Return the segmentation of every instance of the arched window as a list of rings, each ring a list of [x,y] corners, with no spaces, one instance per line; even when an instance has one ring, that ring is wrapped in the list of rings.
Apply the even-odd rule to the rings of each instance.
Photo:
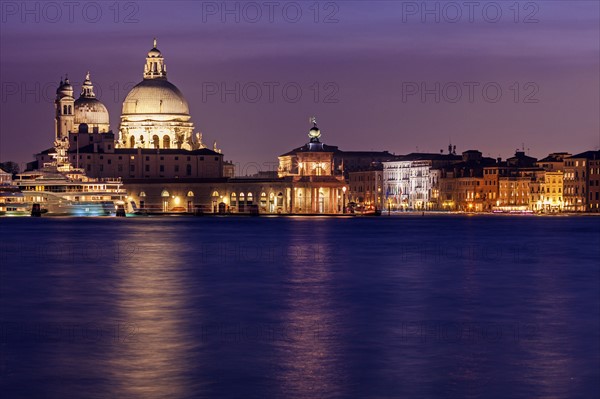
[[[68,110],[67,105],[64,105],[63,108],[63,113],[65,116],[68,112]]]
[[[215,190],[212,194],[213,197],[219,197],[219,193],[216,191]]]
[[[141,193],[140,191],[139,197],[146,197],[146,193],[142,191]]]
[[[87,134],[89,131],[88,125],[84,123],[80,123],[78,127],[78,133]]]
[[[187,194],[188,197],[194,197],[194,193],[191,191],[190,190]]]
[[[72,113],[72,107],[70,104],[68,107],[68,114],[71,115]]]
[[[261,208],[262,208],[265,210],[266,210],[267,204],[267,196],[265,192],[262,192],[261,194],[259,203]]]
[[[281,207],[282,205],[283,207],[283,195],[280,191],[277,195],[277,206]]]
[[[135,140],[134,136],[131,136],[129,142],[130,140],[130,147],[133,148],[135,147]]]
[[[170,194],[169,193],[166,189],[162,191],[161,196],[162,197],[169,197]]]
[[[165,135],[163,138],[163,148],[168,149],[170,148],[170,140],[169,136]]]
[[[158,135],[154,135],[152,139],[153,143],[153,148],[157,149],[160,148],[160,140]]]

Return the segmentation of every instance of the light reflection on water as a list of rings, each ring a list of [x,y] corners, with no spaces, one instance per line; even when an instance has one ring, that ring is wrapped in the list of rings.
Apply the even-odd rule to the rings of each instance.
[[[599,390],[599,325],[600,235],[596,218],[381,218],[375,219],[277,218],[131,219],[13,219],[0,221],[4,239],[0,246],[0,340],[0,391],[8,397],[49,398],[343,397],[523,397],[590,397]]]
[[[199,311],[191,308],[187,298],[202,295],[202,287],[191,287],[189,275],[193,270],[182,256],[186,253],[184,243],[178,241],[178,235],[173,232],[173,228],[151,230],[139,228],[131,234],[142,238],[147,243],[135,258],[128,258],[115,270],[114,305],[118,313],[118,319],[128,321],[120,338],[122,345],[113,346],[107,361],[106,368],[111,371],[109,384],[121,397],[142,398],[187,397],[203,388],[186,374],[193,364],[192,354],[197,353],[202,343],[194,341],[191,320],[203,317]]]
[[[330,257],[334,251],[328,239],[331,233],[326,223],[316,223],[308,237],[297,234],[291,236],[286,253],[290,256],[283,263],[286,270],[286,278],[284,282],[287,292],[284,299],[281,318],[284,330],[288,332],[288,339],[279,341],[278,356],[279,371],[278,375],[279,397],[299,397],[312,392],[317,396],[326,397],[343,393],[341,389],[343,385],[339,380],[343,365],[336,361],[339,342],[335,341],[334,337],[339,327],[336,317],[336,310],[332,300],[333,277],[332,272],[333,261]]]

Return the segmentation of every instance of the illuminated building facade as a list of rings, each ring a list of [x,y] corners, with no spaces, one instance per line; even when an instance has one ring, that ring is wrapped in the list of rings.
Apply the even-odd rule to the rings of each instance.
[[[451,164],[441,168],[440,193],[439,209],[447,210],[477,212],[481,212],[486,210],[485,200],[487,195],[484,176],[484,168],[487,166],[495,165],[496,161],[491,158],[482,157],[482,152],[475,150],[470,150],[462,153],[462,161]]]
[[[231,164],[223,162],[223,156],[215,143],[212,150],[203,145],[201,133],[192,136],[193,128],[187,102],[178,88],[167,80],[166,66],[161,52],[157,49],[155,39],[154,46],[148,53],[142,81],[129,92],[123,104],[118,140],[110,129],[109,114],[105,106],[96,97],[89,71],[85,77],[79,98],[75,100],[73,96],[74,89],[68,79],[62,79],[56,92],[55,109],[55,135],[57,139],[69,138],[69,160],[73,166],[84,169],[87,175],[94,178],[121,177],[125,182],[129,179],[165,179],[176,178],[217,179],[231,174]],[[36,155],[37,166],[50,162],[52,149],[48,149]]]
[[[600,161],[600,151],[587,151],[570,157],[565,159],[564,186],[564,207],[566,211],[575,212],[600,212],[599,206],[600,200]]]
[[[342,171],[336,172],[333,152],[325,145],[320,142],[320,132],[315,122],[309,133],[310,141],[298,155],[292,157],[295,168],[282,176],[235,177],[203,178],[154,179],[140,178],[125,180],[130,200],[136,208],[154,212],[191,212],[199,210],[209,213],[306,214],[342,214],[346,183]],[[280,172],[285,169],[287,154],[280,165]]]
[[[358,210],[382,210],[385,206],[385,199],[383,183],[383,165],[379,163],[372,166],[369,170],[350,172],[349,175],[348,204],[354,204]]]
[[[434,170],[453,163],[460,162],[462,157],[452,153],[448,154],[414,153],[403,156],[398,156],[394,161],[383,162],[383,181],[386,207],[393,211],[402,210],[426,210],[437,209],[440,198],[439,183],[440,174]]]
[[[564,195],[563,197],[564,186],[563,182],[564,176],[564,160],[572,155],[571,154],[562,152],[563,153],[553,153],[538,161],[536,165],[544,170],[543,177],[541,183],[541,204],[536,204],[532,207],[543,212],[559,212],[563,210],[564,204]]]

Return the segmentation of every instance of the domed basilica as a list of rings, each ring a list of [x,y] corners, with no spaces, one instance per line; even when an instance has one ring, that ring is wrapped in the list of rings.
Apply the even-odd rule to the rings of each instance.
[[[193,136],[194,125],[191,121],[188,104],[180,90],[167,80],[167,71],[162,53],[157,49],[155,38],[153,48],[148,52],[142,81],[132,88],[123,102],[121,120],[118,137],[114,143],[116,148],[171,149],[192,150],[206,148],[202,143],[200,132]],[[56,138],[67,138],[70,133],[106,133],[110,132],[109,115],[106,107],[96,98],[89,71],[82,85],[82,90],[79,98],[74,100],[73,87],[67,78],[59,84],[55,103],[56,113]]]
[[[142,81],[129,92],[123,104],[119,133],[118,148],[176,148],[190,150],[197,148],[202,144],[194,141],[193,134],[194,126],[190,119],[188,104],[180,90],[167,80],[167,70],[162,53],[157,49],[155,38],[154,46],[148,53]]]
[[[208,149],[202,142],[201,133],[193,134],[194,125],[191,121],[188,104],[180,90],[167,80],[167,71],[162,53],[157,49],[155,38],[153,48],[148,52],[142,81],[130,90],[123,103],[119,132],[114,134],[110,127],[109,113],[106,107],[96,96],[89,71],[82,84],[79,98],[75,100],[73,86],[67,77],[61,80],[56,92],[55,107],[55,139],[68,143],[69,160],[76,167],[84,170],[89,177],[136,179],[220,178],[233,174],[233,164],[223,162],[223,155],[214,142],[213,149]],[[52,160],[52,148],[35,155],[37,164],[41,165]]]

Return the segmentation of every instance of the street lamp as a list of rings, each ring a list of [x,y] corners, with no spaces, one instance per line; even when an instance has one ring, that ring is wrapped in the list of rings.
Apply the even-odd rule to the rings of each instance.
[[[346,190],[347,190],[346,186],[344,186],[342,187],[343,195],[343,212],[345,215],[346,211],[345,204],[345,200]]]

